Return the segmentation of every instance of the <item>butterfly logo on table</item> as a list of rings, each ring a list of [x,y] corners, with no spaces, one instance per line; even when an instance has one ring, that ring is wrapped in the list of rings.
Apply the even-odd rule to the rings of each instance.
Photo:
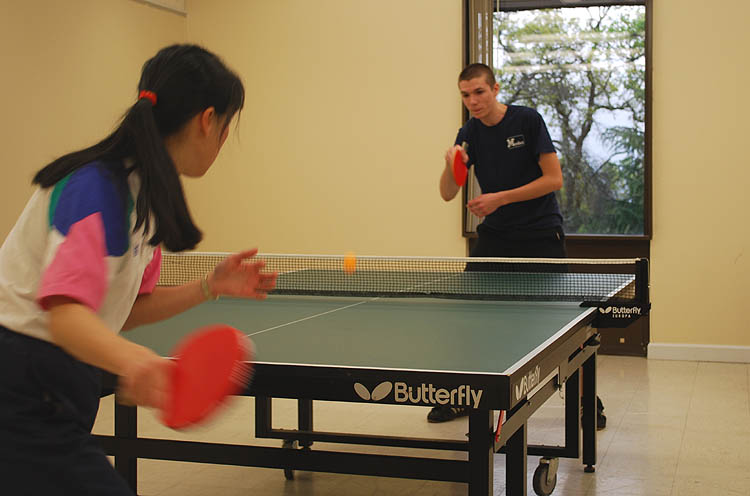
[[[378,384],[371,393],[366,386],[358,382],[354,383],[354,389],[358,396],[364,400],[369,401],[379,401],[386,397],[390,393],[393,388],[393,384],[388,381]]]
[[[637,306],[629,307],[615,307],[609,306],[607,307],[599,307],[599,313],[606,315],[610,314],[614,318],[631,318],[634,316],[642,316],[642,308]]]

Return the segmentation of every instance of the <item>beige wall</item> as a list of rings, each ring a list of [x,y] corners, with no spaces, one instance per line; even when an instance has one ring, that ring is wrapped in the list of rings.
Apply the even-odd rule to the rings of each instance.
[[[0,165],[3,174],[0,186],[3,208],[0,214],[0,236],[5,238],[32,191],[30,180],[37,170],[58,156],[94,143],[107,135],[135,97],[141,66],[162,45],[185,40],[185,18],[129,0],[40,0],[32,1],[0,0],[0,96],[3,117],[0,121]]]
[[[654,88],[653,107],[654,235],[652,245],[652,299],[654,306],[651,323],[652,342],[750,346],[750,328],[745,307],[750,295],[750,217],[748,205],[750,178],[750,163],[745,152],[750,128],[750,71],[747,54],[750,38],[746,22],[750,17],[750,4],[743,0],[724,1],[711,6],[698,0],[654,0]]]
[[[241,75],[247,87],[247,104],[238,129],[205,179],[186,183],[192,208],[206,235],[200,250],[232,250],[255,245],[268,252],[341,253],[350,249],[361,254],[464,255],[459,202],[443,203],[436,190],[442,155],[462,119],[454,81],[461,62],[460,1],[254,0],[190,0],[186,18],[127,0],[85,0],[24,2],[0,0],[0,54],[3,70],[0,86],[6,118],[0,124],[4,145],[0,150],[4,176],[0,189],[5,207],[0,214],[0,234],[8,232],[28,195],[30,174],[52,157],[103,136],[133,98],[139,65],[161,45],[186,38],[204,44],[223,56]],[[742,23],[750,14],[745,0],[727,0],[711,10],[697,0],[655,0],[654,5],[654,98],[653,102],[654,238],[652,245],[652,342],[750,346],[744,310],[750,261],[746,191],[750,180],[750,167],[742,151],[748,132],[750,73],[745,62],[750,33]]]
[[[241,74],[246,85],[247,100],[236,139],[231,139],[207,177],[188,185],[194,212],[207,236],[201,250],[238,249],[257,244],[265,252],[320,253],[342,254],[349,250],[359,254],[390,255],[465,255],[465,244],[460,236],[460,204],[443,202],[437,191],[443,153],[452,143],[460,123],[461,109],[455,81],[461,66],[460,34],[461,2],[383,0],[374,2],[344,0],[292,1],[193,0],[188,5],[188,36],[216,50]]]

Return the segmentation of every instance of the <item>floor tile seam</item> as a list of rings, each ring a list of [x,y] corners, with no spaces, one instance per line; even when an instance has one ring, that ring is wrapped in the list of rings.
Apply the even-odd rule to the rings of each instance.
[[[691,392],[687,410],[687,414],[683,420],[682,431],[675,469],[672,475],[673,484],[672,495],[677,489],[675,482],[681,459],[685,450],[687,431],[687,423],[690,412],[694,402],[696,386],[697,386],[700,363],[698,363],[695,369],[695,373],[693,377]]]

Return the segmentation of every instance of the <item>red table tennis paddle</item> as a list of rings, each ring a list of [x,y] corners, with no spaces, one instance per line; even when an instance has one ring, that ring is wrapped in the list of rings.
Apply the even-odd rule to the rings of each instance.
[[[249,382],[252,376],[252,363],[254,349],[252,341],[236,329],[227,325],[212,325],[197,330],[177,345],[172,355],[176,362],[169,380],[167,399],[162,412],[162,422],[170,428],[180,429],[202,421],[214,412],[224,401],[227,396],[239,393]]]
[[[463,159],[461,150],[456,150],[454,157],[453,164],[453,174],[455,182],[459,187],[463,186],[466,182],[468,170],[466,164]]]

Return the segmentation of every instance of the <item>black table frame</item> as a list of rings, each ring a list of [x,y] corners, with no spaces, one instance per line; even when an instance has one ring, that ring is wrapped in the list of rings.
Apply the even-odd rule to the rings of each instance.
[[[510,374],[470,374],[262,364],[257,364],[252,385],[243,395],[255,396],[255,429],[257,438],[277,438],[284,441],[282,448],[146,438],[137,437],[137,408],[115,403],[114,435],[96,435],[106,453],[114,456],[116,469],[133,489],[137,491],[137,458],[285,469],[287,477],[296,470],[407,478],[468,483],[468,495],[493,495],[493,458],[495,453],[504,453],[506,457],[506,495],[522,496],[527,494],[527,456],[532,455],[548,458],[578,458],[581,453],[586,472],[593,472],[596,461],[596,359],[600,336],[591,326],[596,308],[590,310],[546,347]],[[468,440],[461,441],[314,431],[312,401],[321,400],[363,402],[353,391],[353,383],[378,384],[384,381],[404,381],[410,384],[432,384],[442,388],[455,388],[463,384],[484,391],[478,408],[470,410]],[[565,442],[563,446],[529,445],[527,441],[528,418],[565,385]],[[317,450],[312,448],[314,441],[363,445],[403,447],[468,452],[468,460],[462,460]],[[271,421],[272,397],[298,399],[298,429],[274,429]],[[495,410],[506,410],[506,419],[497,440],[492,418]],[[378,403],[412,405],[385,398]],[[537,384],[529,384],[529,378],[537,378]],[[420,403],[415,406],[434,406],[427,403]]]

